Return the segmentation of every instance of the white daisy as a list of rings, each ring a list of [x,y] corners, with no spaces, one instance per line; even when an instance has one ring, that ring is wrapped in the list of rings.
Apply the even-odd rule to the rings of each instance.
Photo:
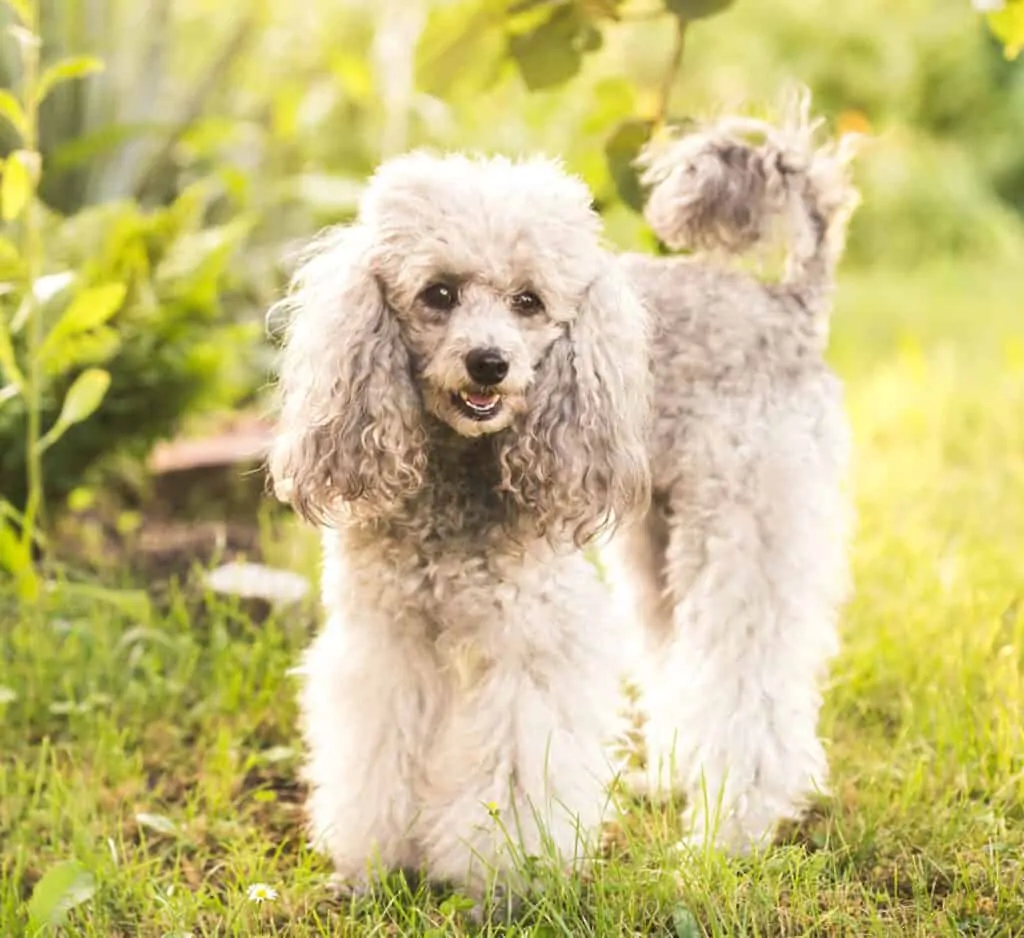
[[[259,904],[266,902],[272,902],[278,898],[278,891],[269,885],[264,883],[254,883],[248,887],[247,893],[247,897],[249,901]]]

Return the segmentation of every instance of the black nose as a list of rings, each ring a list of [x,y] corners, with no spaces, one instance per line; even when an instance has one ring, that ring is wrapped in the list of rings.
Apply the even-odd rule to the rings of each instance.
[[[465,367],[471,379],[481,385],[494,385],[500,383],[505,377],[509,370],[509,364],[501,352],[493,348],[478,348],[470,351],[465,357]]]

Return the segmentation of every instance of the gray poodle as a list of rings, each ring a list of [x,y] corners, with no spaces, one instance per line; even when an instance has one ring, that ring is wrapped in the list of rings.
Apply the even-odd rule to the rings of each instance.
[[[689,796],[694,838],[741,852],[766,842],[779,820],[797,815],[810,794],[825,787],[827,763],[817,730],[824,668],[837,647],[836,616],[847,589],[846,545],[850,513],[843,482],[849,447],[840,383],[824,361],[835,266],[857,196],[847,176],[853,138],[817,148],[806,96],[795,102],[781,127],[733,117],[666,144],[652,145],[642,159],[651,191],[645,214],[654,231],[667,246],[712,249],[735,255],[781,230],[789,249],[782,281],[774,284],[705,260],[625,255],[622,265],[651,312],[654,419],[650,450],[654,500],[644,523],[620,534],[610,564],[641,614],[650,667],[645,675],[647,774],[637,781],[650,793],[680,791]]]
[[[618,647],[631,624],[617,612],[581,547],[647,507],[649,371],[645,316],[613,255],[605,251],[588,189],[550,162],[411,155],[384,164],[369,184],[355,225],[329,232],[313,246],[282,306],[289,321],[280,372],[281,410],[269,465],[277,493],[322,529],[326,625],[304,658],[302,702],[312,836],[332,857],[340,883],[364,890],[378,871],[413,867],[482,896],[492,880],[517,890],[522,859],[543,854],[569,865],[591,850],[614,770],[606,747],[615,736],[622,658]]]

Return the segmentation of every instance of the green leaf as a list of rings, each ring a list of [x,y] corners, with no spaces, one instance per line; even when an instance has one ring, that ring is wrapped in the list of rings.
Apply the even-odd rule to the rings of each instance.
[[[108,367],[117,354],[124,346],[125,333],[107,325],[102,325],[88,332],[67,337],[54,347],[43,363],[43,372],[48,380],[53,380],[82,370],[87,367]]]
[[[54,444],[70,427],[87,419],[98,409],[110,385],[110,374],[105,370],[97,368],[89,368],[82,372],[75,380],[65,396],[61,411],[55,423],[39,442],[40,451],[44,451]]]
[[[14,128],[23,139],[26,135],[27,125],[25,114],[20,103],[8,89],[0,89],[0,116],[6,119]]]
[[[58,350],[62,342],[68,338],[93,329],[105,323],[121,308],[128,288],[122,283],[109,283],[98,286],[87,288],[76,295],[44,341],[38,353],[44,359]]]
[[[644,195],[635,166],[635,161],[640,151],[650,138],[654,125],[650,120],[630,119],[620,123],[605,145],[605,154],[611,176],[615,183],[618,194],[624,203],[637,211],[643,210]]]
[[[677,938],[700,938],[702,933],[699,924],[691,911],[684,906],[678,906],[673,910],[672,917],[673,932]]]
[[[442,901],[439,907],[439,911],[448,918],[462,912],[466,912],[474,908],[476,903],[473,899],[456,892],[451,895]]]
[[[665,6],[667,10],[678,18],[687,21],[695,20],[710,17],[722,12],[732,5],[735,0],[665,0]]]
[[[29,920],[32,927],[38,930],[48,926],[57,927],[65,924],[69,911],[92,898],[96,890],[95,877],[78,861],[68,860],[53,866],[36,885],[28,905]]]
[[[5,162],[2,183],[0,187],[0,201],[2,201],[2,220],[9,222],[18,218],[31,196],[33,188],[33,175],[30,169],[32,155],[22,149],[12,153]]]
[[[15,576],[21,576],[31,567],[30,546],[22,542],[14,527],[0,517],[0,570],[4,570]]]
[[[1003,44],[1006,58],[1010,60],[1016,59],[1024,45],[1024,0],[1011,0],[1000,10],[987,14],[987,20],[992,31]]]
[[[24,387],[24,377],[18,365],[9,331],[5,323],[0,322],[0,371],[6,376],[7,382],[19,388]]]
[[[504,6],[489,0],[457,0],[451,3],[434,5],[417,45],[415,70],[417,87],[431,95],[447,98],[457,91],[470,92],[482,90],[496,80],[503,60],[504,36]]]
[[[89,76],[103,71],[105,66],[100,59],[90,56],[76,56],[61,60],[48,68],[43,74],[40,79],[34,95],[36,106],[42,103],[55,87],[65,82]]]
[[[515,61],[527,87],[531,91],[549,88],[565,83],[579,72],[584,53],[598,49],[602,43],[601,33],[583,17],[575,5],[556,8],[537,26],[525,33],[509,36],[508,53]]]
[[[12,9],[23,25],[26,24],[31,20],[31,13],[29,4],[31,0],[6,0],[8,7]]]

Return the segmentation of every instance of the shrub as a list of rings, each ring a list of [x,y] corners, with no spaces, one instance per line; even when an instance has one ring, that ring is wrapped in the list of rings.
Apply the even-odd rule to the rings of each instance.
[[[196,410],[233,405],[252,393],[260,374],[257,352],[259,323],[236,321],[222,296],[231,282],[230,261],[247,234],[251,222],[245,216],[205,228],[216,193],[209,184],[191,186],[171,206],[146,212],[130,201],[94,207],[68,219],[51,216],[45,229],[52,269],[44,283],[42,314],[48,331],[76,296],[107,284],[124,285],[124,300],[110,318],[90,328],[69,332],[45,354],[41,425],[51,426],[73,379],[85,367],[101,367],[110,374],[110,385],[100,410],[89,421],[70,427],[49,451],[45,486],[48,499],[61,498],[111,455],[142,457],[154,441],[173,432],[183,416]],[[0,490],[16,505],[25,503],[26,455],[23,428],[26,417],[25,400],[19,396],[0,409]],[[16,352],[23,352],[23,334],[14,335]]]

